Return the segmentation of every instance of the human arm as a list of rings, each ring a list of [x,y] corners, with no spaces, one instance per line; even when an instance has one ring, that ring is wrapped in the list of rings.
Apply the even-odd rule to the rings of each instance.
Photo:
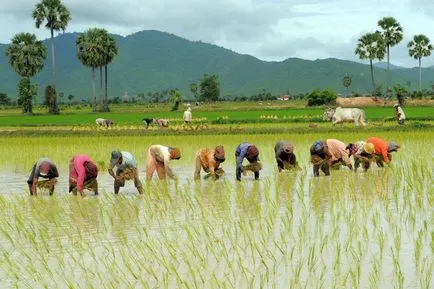
[[[55,178],[59,177],[59,174],[56,166],[54,165],[51,166],[50,179],[53,178]]]
[[[351,170],[353,169],[353,167],[351,163],[349,155],[346,151],[347,150],[345,150],[341,152],[342,158],[347,167]]]
[[[214,155],[210,156],[209,155],[208,160],[209,172],[211,176],[215,179],[216,178],[215,171],[217,167],[218,169],[219,162],[216,162],[215,158],[214,160]]]
[[[194,179],[196,180],[200,179],[201,163],[199,154],[198,156],[197,154],[195,164],[195,168]]]
[[[176,179],[176,177],[173,173],[172,169],[169,166],[170,154],[166,154],[168,155],[164,155],[163,160],[165,172],[167,176],[173,179]]]
[[[32,173],[33,177],[31,180],[32,182],[30,188],[31,194],[33,195],[37,195],[37,185],[40,172],[39,163],[36,163]]]
[[[37,195],[37,188],[38,178],[35,176],[32,181],[31,187],[30,190],[32,195]]]
[[[381,153],[383,157],[385,163],[388,164],[390,163],[389,154],[387,150],[387,147],[386,149],[382,149]]]

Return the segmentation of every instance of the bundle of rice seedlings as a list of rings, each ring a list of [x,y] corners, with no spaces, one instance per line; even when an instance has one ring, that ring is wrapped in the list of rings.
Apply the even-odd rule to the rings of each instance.
[[[284,169],[287,170],[300,170],[300,168],[298,164],[298,162],[296,162],[295,165],[293,165],[289,163],[284,163]]]
[[[133,168],[128,168],[123,171],[122,171],[118,177],[125,180],[133,180],[135,177],[137,173],[137,169]]]
[[[247,165],[243,166],[243,171],[248,171],[257,172],[261,170],[262,168],[262,164],[259,162],[253,162],[255,163],[251,163]]]
[[[323,159],[317,155],[312,155],[311,158],[311,163],[314,165],[321,165],[327,161],[326,159]]]
[[[51,189],[57,183],[57,179],[55,178],[51,179],[38,181],[37,186],[40,189]]]
[[[219,169],[215,170],[216,179],[222,177],[224,174],[225,173],[223,169],[221,168],[217,168]],[[206,179],[208,178],[211,177],[211,174],[209,173],[203,177]]]

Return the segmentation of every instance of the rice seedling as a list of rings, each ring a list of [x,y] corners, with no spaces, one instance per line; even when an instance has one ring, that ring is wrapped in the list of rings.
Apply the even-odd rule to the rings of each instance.
[[[432,162],[422,156],[425,148],[434,145],[432,132],[401,132],[384,132],[384,139],[392,139],[403,145],[402,150],[394,155],[391,168],[378,169],[374,166],[367,173],[342,170],[333,171],[330,177],[313,178],[308,149],[313,140],[331,137],[326,133],[255,135],[177,136],[83,137],[75,143],[69,137],[44,137],[34,138],[14,137],[2,139],[1,154],[11,156],[2,163],[6,182],[0,185],[0,279],[4,288],[260,288],[387,288],[432,287],[434,249],[432,227],[434,198],[431,191],[433,175]],[[143,177],[147,146],[154,143],[175,144],[181,148],[182,158],[170,165],[180,181],[147,181],[144,195],[137,195],[134,187],[127,187],[117,197],[113,193],[113,182],[105,171],[113,149],[129,150],[139,162],[139,175]],[[77,152],[87,153],[100,167],[99,185],[102,191],[98,197],[88,194],[83,198],[67,195],[68,159]],[[35,160],[47,152],[56,163],[60,173],[53,197],[47,194],[34,198],[27,196],[25,181]],[[219,180],[204,179],[200,182],[192,182],[195,152],[201,147],[211,147],[224,143],[227,156],[223,165],[224,173]],[[259,147],[262,167],[260,180],[255,182],[252,176],[245,177],[242,182],[235,182],[235,147],[246,139]],[[277,174],[273,149],[275,141],[286,138],[294,143],[300,170]],[[333,137],[349,142],[367,137],[371,132],[361,131],[354,134],[336,132]],[[22,154],[13,154],[18,149]]]

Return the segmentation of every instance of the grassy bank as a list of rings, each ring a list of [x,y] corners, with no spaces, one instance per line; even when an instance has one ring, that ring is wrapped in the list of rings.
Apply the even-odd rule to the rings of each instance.
[[[355,128],[353,124],[345,124],[333,126],[329,123],[324,122],[318,123],[308,123],[305,121],[301,121],[289,123],[272,120],[264,120],[248,123],[232,123],[222,124],[194,123],[191,125],[172,124],[167,128],[162,128],[152,127],[146,130],[143,125],[139,124],[127,125],[129,124],[117,125],[108,129],[91,125],[56,126],[16,127],[0,127],[0,133],[2,137],[9,137],[20,136],[25,137],[58,136],[72,137],[93,136],[141,136],[145,137],[149,136],[184,135],[206,135],[211,136],[220,135],[243,134],[300,134],[325,133],[329,134],[342,133],[353,133],[356,131],[362,131],[367,133],[396,132],[422,131],[434,129],[434,121],[407,121],[405,126],[398,126],[395,121],[377,121],[371,122],[365,127]]]

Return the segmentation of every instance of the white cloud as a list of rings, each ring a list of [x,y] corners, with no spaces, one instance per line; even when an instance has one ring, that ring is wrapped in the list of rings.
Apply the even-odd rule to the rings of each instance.
[[[103,27],[114,33],[125,35],[146,29],[153,29],[169,32],[190,39],[217,44],[241,53],[249,54],[265,60],[282,60],[289,57],[297,57],[309,59],[332,57],[357,60],[353,53],[358,37],[364,33],[378,29],[376,23],[382,16],[393,16],[404,26],[405,38],[402,43],[392,49],[391,54],[393,63],[400,65],[413,66],[414,62],[407,54],[406,44],[414,34],[424,33],[434,41],[434,34],[430,28],[434,26],[434,3],[430,0],[368,0],[362,1],[338,0],[219,0],[214,2],[199,0],[92,0],[63,0],[64,4],[71,10],[72,20],[66,31],[80,31],[96,26]],[[26,31],[36,33],[39,38],[48,38],[49,32],[45,30],[36,30],[31,19],[31,12],[36,2],[35,0],[4,0],[0,9],[0,42],[5,43],[16,33]],[[424,59],[424,65],[434,65],[434,56]]]

